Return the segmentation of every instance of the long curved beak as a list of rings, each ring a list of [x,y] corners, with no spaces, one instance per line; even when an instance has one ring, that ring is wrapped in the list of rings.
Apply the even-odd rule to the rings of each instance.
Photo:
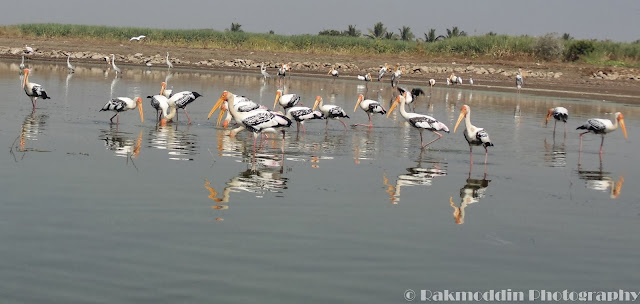
[[[624,119],[620,119],[619,122],[623,132],[625,139],[627,139],[627,133],[624,121]]]
[[[317,107],[319,103],[319,99],[316,99],[316,100],[312,109],[312,111],[316,111],[315,110]]]
[[[459,115],[458,119],[454,128],[454,133],[456,132],[457,128],[462,120],[464,119],[466,115],[466,111],[461,111],[460,115]]]
[[[277,94],[274,102],[273,109],[275,110],[277,105],[277,101],[278,102],[280,98],[280,94]]]
[[[206,119],[210,119],[210,118],[217,109],[221,106],[224,101],[224,98],[221,96],[216,103],[208,115],[208,118]]]
[[[222,121],[224,115],[226,111],[226,108],[225,107],[221,107],[220,110],[216,125],[217,126],[219,126],[221,121]]]
[[[400,96],[397,96],[387,114],[387,118],[388,118],[395,108],[396,108],[400,101]]]
[[[363,99],[362,98],[358,98],[357,102],[354,108],[354,112],[356,112],[357,107],[358,107]]]
[[[552,116],[552,112],[551,108],[548,112],[548,113],[545,118],[544,122],[545,126],[547,125],[549,120]]]

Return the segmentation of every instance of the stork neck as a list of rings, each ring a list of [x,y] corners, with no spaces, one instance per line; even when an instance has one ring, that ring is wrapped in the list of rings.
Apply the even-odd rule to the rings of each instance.
[[[404,118],[407,118],[408,114],[405,109],[406,100],[405,99],[401,99],[400,102],[400,108],[399,110],[401,114]]]
[[[467,112],[465,116],[465,125],[467,130],[471,130],[474,126],[471,124],[470,117],[470,110],[467,110]]]
[[[165,119],[169,120],[175,117],[177,113],[177,108],[166,106],[167,107],[162,107],[162,111],[165,118]]]

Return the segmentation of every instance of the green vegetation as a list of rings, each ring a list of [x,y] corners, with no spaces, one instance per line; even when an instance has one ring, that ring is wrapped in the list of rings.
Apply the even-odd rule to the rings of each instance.
[[[143,34],[147,36],[145,43],[160,45],[200,48],[242,49],[260,51],[276,51],[341,54],[378,54],[424,56],[425,60],[436,57],[453,57],[505,59],[539,58],[545,60],[558,60],[577,61],[594,64],[607,65],[640,66],[640,41],[632,43],[620,43],[608,41],[590,41],[570,39],[570,34],[565,34],[559,38],[552,34],[541,37],[499,35],[493,32],[480,36],[469,36],[455,26],[447,30],[447,36],[436,36],[436,29],[430,29],[424,36],[424,41],[415,38],[409,27],[401,27],[398,34],[388,31],[382,23],[378,22],[363,36],[353,25],[344,31],[326,30],[319,35],[298,35],[286,36],[273,33],[248,33],[241,31],[241,24],[233,23],[229,30],[219,31],[210,29],[182,30],[55,24],[28,24],[0,26],[0,35],[7,37],[73,38],[88,40],[103,40],[121,43],[126,42],[132,37]]]

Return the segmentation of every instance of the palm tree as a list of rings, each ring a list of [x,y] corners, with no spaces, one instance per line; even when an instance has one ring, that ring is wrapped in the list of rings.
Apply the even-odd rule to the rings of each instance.
[[[387,31],[382,22],[377,22],[374,26],[373,30],[369,28],[369,34],[365,36],[374,39],[382,39],[386,35]]]
[[[572,40],[573,38],[569,33],[565,33],[562,35],[562,39],[565,40]]]
[[[460,31],[457,26],[453,26],[451,30],[446,28],[447,34],[446,38],[449,38],[463,36],[467,36],[467,33],[463,31]]]
[[[237,23],[232,23],[230,29],[231,32],[243,32],[243,30],[241,30],[241,24]]]
[[[425,41],[426,42],[434,42],[436,41],[436,37],[435,32],[436,30],[432,28],[433,29],[430,29],[428,33],[424,33]]]
[[[411,32],[410,27],[406,26],[401,27],[403,28],[399,28],[400,38],[401,40],[405,41],[409,41],[413,39],[414,38],[414,34]]]
[[[392,32],[386,32],[384,35],[384,39],[393,40],[398,40],[398,35]]]
[[[344,35],[346,36],[353,37],[359,37],[361,34],[362,33],[358,30],[356,30],[356,25],[348,25],[348,30],[344,31]]]

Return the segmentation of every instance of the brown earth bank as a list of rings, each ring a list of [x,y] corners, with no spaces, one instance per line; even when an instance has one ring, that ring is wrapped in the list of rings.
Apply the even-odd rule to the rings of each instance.
[[[409,85],[428,85],[427,81],[432,78],[436,80],[436,86],[443,86],[447,77],[453,72],[464,79],[463,87],[471,88],[467,79],[474,78],[473,89],[484,90],[515,91],[515,75],[519,67],[526,74],[522,93],[547,95],[640,104],[640,68],[602,67],[590,65],[559,62],[536,62],[526,58],[519,58],[512,60],[497,60],[458,58],[426,58],[422,56],[395,55],[347,55],[306,52],[289,52],[251,51],[235,49],[211,49],[162,46],[140,42],[117,43],[105,41],[74,39],[37,39],[0,37],[0,57],[20,61],[25,43],[36,49],[35,53],[29,56],[29,60],[64,62],[70,53],[73,64],[84,63],[105,64],[104,57],[115,53],[117,66],[143,66],[148,60],[156,67],[166,67],[165,58],[167,50],[176,69],[233,70],[260,73],[260,64],[264,63],[270,73],[275,75],[276,67],[288,62],[292,68],[291,76],[332,77],[326,74],[331,66],[338,68],[341,77],[356,79],[356,75],[373,74],[374,82],[378,71],[383,64],[406,66],[406,72],[402,77],[402,83]],[[383,81],[389,82],[388,74]]]

